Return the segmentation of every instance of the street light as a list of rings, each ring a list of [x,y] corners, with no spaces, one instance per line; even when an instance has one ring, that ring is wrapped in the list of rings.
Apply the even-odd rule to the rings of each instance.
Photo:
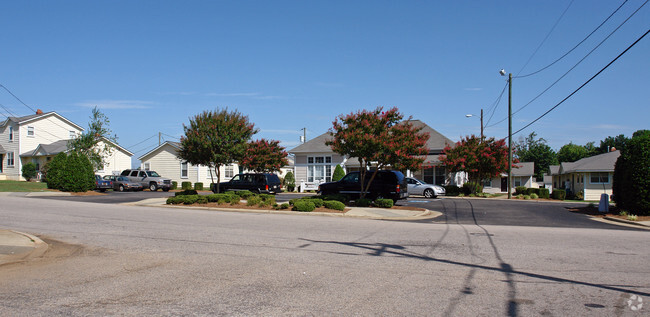
[[[482,142],[484,138],[483,127],[483,109],[481,109],[480,116],[480,121],[481,126],[480,128],[481,140]],[[468,118],[475,116],[472,114],[466,114],[465,116]]]
[[[512,195],[512,190],[511,186],[512,182],[512,73],[509,73],[508,78],[509,93],[508,98],[508,145],[509,149],[508,160],[508,199],[511,199]],[[503,68],[499,72],[501,76],[505,76],[506,72]]]

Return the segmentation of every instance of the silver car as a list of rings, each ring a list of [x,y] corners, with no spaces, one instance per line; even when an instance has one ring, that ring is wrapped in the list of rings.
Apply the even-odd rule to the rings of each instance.
[[[406,179],[408,186],[408,191],[409,195],[422,195],[427,198],[435,198],[439,196],[445,196],[446,192],[445,188],[441,186],[430,184],[428,184],[425,182],[414,178],[408,177]]]

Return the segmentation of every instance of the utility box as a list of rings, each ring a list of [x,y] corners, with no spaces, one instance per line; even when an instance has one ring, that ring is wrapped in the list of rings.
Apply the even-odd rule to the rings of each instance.
[[[604,213],[610,212],[609,211],[609,195],[604,193],[602,194],[601,195],[599,205],[599,212]]]

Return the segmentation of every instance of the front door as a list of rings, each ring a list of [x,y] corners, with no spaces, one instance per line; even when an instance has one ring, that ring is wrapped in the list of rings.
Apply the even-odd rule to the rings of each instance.
[[[4,154],[0,154],[0,173],[4,172],[3,171],[3,170]]]
[[[506,177],[502,177],[501,180],[501,192],[507,192],[508,184],[508,178]]]

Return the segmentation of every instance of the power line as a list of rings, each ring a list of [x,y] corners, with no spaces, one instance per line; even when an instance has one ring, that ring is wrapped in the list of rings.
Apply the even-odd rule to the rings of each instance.
[[[647,0],[638,8],[619,25],[597,45],[581,59],[573,66],[566,72],[555,81],[527,103],[512,113],[512,117],[513,116],[525,108],[536,100],[549,90],[556,84],[570,73],[574,69],[579,65],[597,49],[606,41],[616,32],[628,21],[643,7],[647,4],[650,0]],[[504,121],[508,119],[508,117],[507,117],[494,124],[487,127],[491,127],[497,125]]]
[[[490,111],[489,109],[488,112],[492,111],[491,112],[490,116],[486,123],[485,123],[483,128],[486,128],[496,111],[504,93],[505,93],[508,83],[506,82],[500,94],[493,104]]]
[[[152,138],[156,137],[156,135],[153,135],[148,138],[147,138],[142,141],[130,146],[124,148],[132,148],[149,140]]]
[[[574,0],[572,0],[568,5],[560,16],[556,21],[552,28],[551,29],[539,45],[535,50],[528,60],[521,69],[518,73],[519,73],[525,69],[525,68],[543,45],[545,42],[549,37],[565,14],[568,10],[572,4]]]
[[[622,8],[629,0],[626,0],[615,10],[599,25],[590,33],[582,40],[572,48],[563,55],[548,65],[534,72],[525,75],[517,76],[512,77],[514,78],[522,78],[531,76],[543,71],[556,63],[561,60],[572,52],[583,43],[605,24],[608,20]]]
[[[650,29],[639,38],[626,49],[599,71],[588,80],[570,94],[557,104],[540,116],[522,128],[511,134],[514,135],[522,131],[536,122],[545,116],[571,97],[599,75],[606,69],[622,56],[642,39],[649,33],[650,33]]]
[[[19,98],[15,95],[7,88],[4,85],[0,84],[0,88],[1,87],[7,91],[10,94],[17,100],[32,111],[33,112],[35,113],[36,111],[25,103]]]

